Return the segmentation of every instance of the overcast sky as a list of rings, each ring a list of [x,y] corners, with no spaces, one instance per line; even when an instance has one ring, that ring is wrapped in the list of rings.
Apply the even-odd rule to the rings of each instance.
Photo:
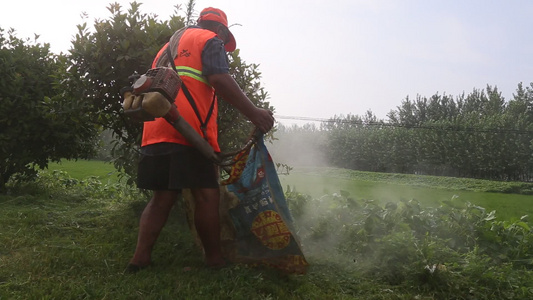
[[[240,24],[231,27],[244,60],[248,63],[258,63],[263,76],[262,82],[278,115],[314,118],[325,118],[348,113],[361,115],[370,110],[384,120],[389,111],[396,108],[406,96],[413,98],[419,95],[430,97],[436,93],[456,96],[464,92],[469,94],[474,88],[483,89],[488,85],[497,86],[508,101],[521,81],[528,86],[533,80],[533,0],[492,1],[488,0],[367,0],[253,0],[196,0],[196,10],[211,6],[222,9],[227,13],[230,24]],[[82,23],[82,11],[89,15],[88,23],[92,25],[94,18],[106,18],[111,16],[106,8],[111,1],[99,0],[83,1],[71,0],[27,1],[13,1],[0,12],[0,28],[14,28],[19,38],[33,37],[34,33],[41,35],[38,41],[50,43],[53,52],[67,52],[78,25]],[[142,12],[155,14],[165,20],[173,13],[175,5],[186,1],[140,1]],[[131,1],[117,1],[127,10]]]

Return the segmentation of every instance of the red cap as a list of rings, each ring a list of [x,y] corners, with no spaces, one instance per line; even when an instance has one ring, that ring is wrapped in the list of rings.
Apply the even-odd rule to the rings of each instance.
[[[232,53],[236,48],[236,41],[233,35],[229,30],[227,18],[226,14],[221,10],[213,7],[209,7],[202,10],[198,19],[198,22],[206,20],[218,22],[228,28],[229,37],[229,41],[225,45],[225,50]]]

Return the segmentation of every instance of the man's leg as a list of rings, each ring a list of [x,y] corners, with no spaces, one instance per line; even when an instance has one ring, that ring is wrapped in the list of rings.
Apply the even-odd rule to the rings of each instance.
[[[130,264],[142,267],[149,265],[151,261],[151,255],[152,249],[158,237],[168,218],[170,211],[177,199],[178,193],[177,191],[155,191],[152,198],[145,208],[141,216],[139,228],[138,239],[136,249],[133,257],[130,261]]]
[[[195,210],[194,217],[196,229],[204,247],[206,263],[209,266],[216,267],[225,265],[225,262],[222,256],[220,235],[221,233],[219,211],[220,193],[219,188],[204,188],[200,189],[191,189],[195,202]]]

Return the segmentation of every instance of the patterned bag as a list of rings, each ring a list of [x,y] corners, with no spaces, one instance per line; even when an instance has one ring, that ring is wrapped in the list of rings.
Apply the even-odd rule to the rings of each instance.
[[[233,255],[233,260],[240,262],[261,264],[275,267],[285,272],[302,274],[306,272],[308,264],[303,254],[293,228],[293,222],[277,173],[275,166],[263,140],[263,136],[259,134],[253,147],[237,154],[234,158],[235,163],[231,170],[229,178],[221,183],[227,187],[227,192],[235,205],[230,206],[228,213],[233,223],[235,231]]]

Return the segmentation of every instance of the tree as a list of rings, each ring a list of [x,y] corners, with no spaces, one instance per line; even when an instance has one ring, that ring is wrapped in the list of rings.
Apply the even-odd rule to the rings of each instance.
[[[365,118],[349,116],[343,119],[336,118],[324,129],[328,131],[328,152],[331,163],[335,166],[368,171],[380,171],[481,178],[496,180],[512,180],[531,181],[533,173],[533,139],[533,116],[532,112],[533,84],[528,88],[520,84],[513,98],[507,103],[496,87],[487,86],[486,90],[475,89],[468,95],[462,94],[455,99],[447,95],[436,94],[429,98],[418,96],[414,101],[407,98],[394,110],[388,114],[389,124],[380,124],[368,112]]]
[[[72,93],[76,93],[88,103],[87,112],[92,118],[93,123],[111,131],[115,140],[111,151],[115,167],[119,170],[131,175],[136,174],[136,165],[140,140],[142,132],[142,124],[132,122],[122,112],[120,89],[131,84],[129,77],[136,72],[142,74],[150,68],[153,58],[161,46],[165,44],[176,29],[183,27],[183,18],[172,16],[169,21],[162,22],[158,21],[157,16],[142,14],[139,10],[140,4],[134,1],[126,14],[118,3],[111,4],[107,7],[112,16],[107,20],[94,20],[94,33],[89,30],[86,23],[77,26],[79,30],[72,43],[69,58],[70,62],[68,90]]]
[[[4,30],[0,29],[0,85],[1,92],[0,100],[0,191],[4,191],[6,182],[15,174],[19,174],[24,177],[30,177],[36,174],[36,168],[46,168],[49,161],[58,161],[63,158],[70,159],[85,158],[93,154],[97,130],[89,121],[82,109],[84,105],[80,99],[73,98],[63,90],[66,60],[64,56],[52,54],[49,50],[49,44],[37,44],[37,35],[35,43],[17,38],[12,28],[4,35]]]

